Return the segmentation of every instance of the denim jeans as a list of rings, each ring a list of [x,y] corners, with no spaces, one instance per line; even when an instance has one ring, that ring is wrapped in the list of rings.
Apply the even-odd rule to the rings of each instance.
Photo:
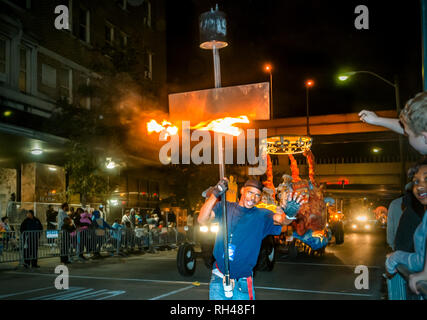
[[[210,283],[209,288],[209,299],[212,300],[250,300],[248,286],[248,278],[240,278],[239,280],[235,280],[235,285],[233,291],[233,296],[230,298],[225,297],[223,283],[223,278],[220,277],[214,274],[212,274]],[[252,281],[252,289],[251,287],[252,292],[253,300],[255,300],[255,292],[254,287]]]

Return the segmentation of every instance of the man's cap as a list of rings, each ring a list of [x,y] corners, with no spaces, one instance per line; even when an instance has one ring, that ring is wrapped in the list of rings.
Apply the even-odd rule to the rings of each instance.
[[[259,181],[255,179],[248,179],[244,185],[244,187],[253,187],[258,189],[262,192],[264,187],[262,183]]]

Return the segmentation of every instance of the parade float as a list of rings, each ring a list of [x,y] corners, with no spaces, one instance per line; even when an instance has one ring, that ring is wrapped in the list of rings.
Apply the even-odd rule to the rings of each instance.
[[[284,227],[280,236],[270,236],[264,239],[258,260],[257,269],[269,271],[273,269],[275,258],[277,252],[286,252],[288,258],[293,259],[301,251],[314,255],[323,255],[326,247],[334,235],[336,244],[341,244],[344,240],[343,214],[337,211],[332,198],[324,198],[324,185],[319,185],[315,179],[315,165],[314,156],[310,149],[312,144],[312,139],[307,136],[281,136],[267,138],[267,168],[266,179],[263,183],[265,187],[261,203],[256,206],[277,212],[279,206],[283,210],[286,206],[288,195],[295,192],[308,201],[301,206],[294,220],[288,227]],[[290,162],[291,175],[283,174],[283,180],[276,189],[273,182],[273,168],[270,155],[288,155]],[[294,154],[302,154],[306,157],[308,168],[308,179],[302,179]]]

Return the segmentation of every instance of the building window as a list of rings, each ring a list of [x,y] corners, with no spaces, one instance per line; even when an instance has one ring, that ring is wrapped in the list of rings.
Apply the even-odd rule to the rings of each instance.
[[[120,37],[119,35],[120,41],[120,47],[123,49],[127,47],[128,42],[128,38],[127,34],[126,34],[122,32],[120,32]]]
[[[147,51],[144,55],[144,78],[147,79],[152,80],[152,53],[149,51]]]
[[[20,46],[20,55],[19,76],[19,90],[22,92],[29,92],[29,71],[30,51],[28,48]]]
[[[90,13],[87,9],[80,8],[79,11],[79,27],[78,34],[80,39],[88,43],[90,43]]]
[[[51,88],[56,88],[56,69],[46,64],[42,64],[42,84],[47,86]]]
[[[110,46],[113,46],[114,42],[114,28],[110,23],[106,23],[105,28],[105,43]]]
[[[0,38],[0,81],[6,82],[5,81],[7,80],[8,66],[9,56],[8,51],[9,43],[6,39]]]
[[[63,98],[67,99],[69,103],[72,103],[72,70],[70,69],[64,68],[60,68],[58,73],[58,77],[59,93],[60,97]]]
[[[83,74],[80,74],[79,81],[80,85],[79,90],[79,102],[80,106],[90,110],[91,106],[91,95],[90,82],[90,78]]]
[[[66,29],[67,32],[68,30],[71,34],[73,30],[73,0],[69,0],[68,3],[68,12],[69,16],[68,17],[69,29]]]
[[[143,21],[145,26],[151,28],[151,3],[148,1],[144,1],[143,5],[144,13]]]

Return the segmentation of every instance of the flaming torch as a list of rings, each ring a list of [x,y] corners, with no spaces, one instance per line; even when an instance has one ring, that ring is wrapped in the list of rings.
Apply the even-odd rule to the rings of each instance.
[[[226,23],[225,14],[218,10],[218,4],[216,7],[215,12],[213,9],[200,15],[199,25],[200,31],[200,48],[213,51],[213,55],[215,82],[215,88],[221,88],[221,83],[219,49],[226,47],[228,44],[226,40]],[[224,252],[224,256],[225,268],[224,272],[225,280],[224,290],[226,298],[231,298],[233,294],[231,282],[230,283],[228,240],[227,220],[225,195],[221,197],[221,205],[223,213],[223,221],[222,226],[223,230]],[[219,170],[220,178],[222,180],[225,176],[224,153],[223,138],[218,139]]]

